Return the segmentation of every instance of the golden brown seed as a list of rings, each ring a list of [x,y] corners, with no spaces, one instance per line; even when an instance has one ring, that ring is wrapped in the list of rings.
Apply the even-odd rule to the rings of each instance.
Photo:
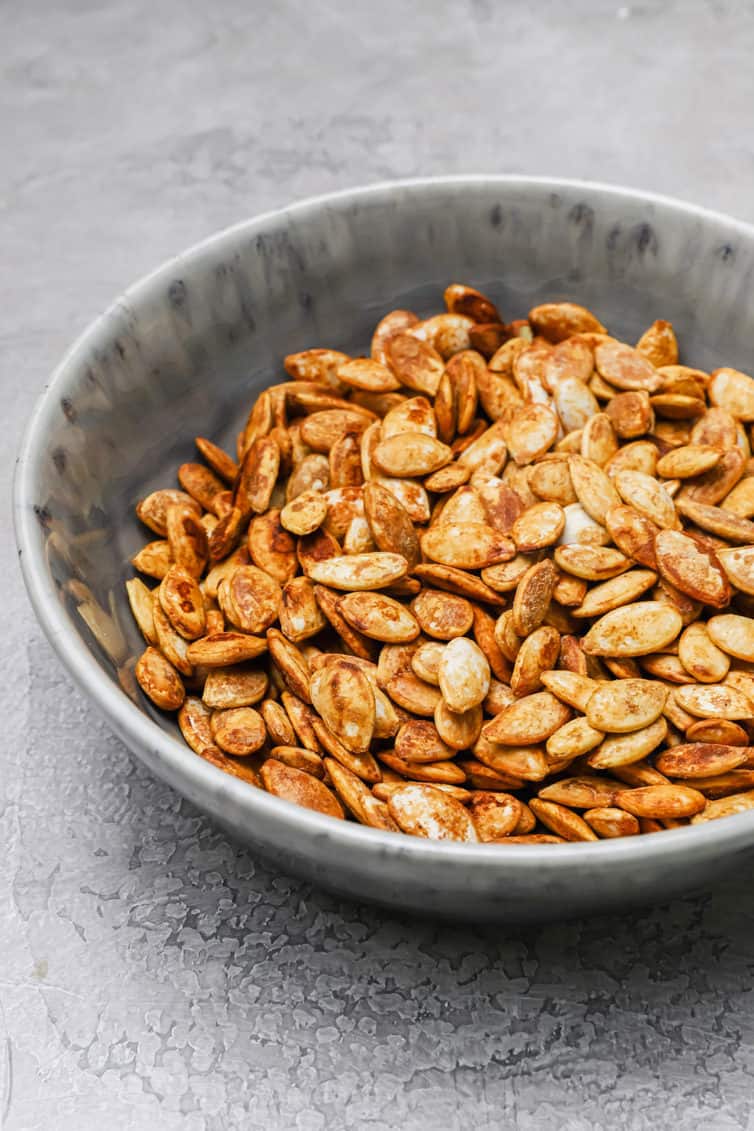
[[[558,502],[562,507],[577,502],[569,470],[569,459],[567,455],[554,454],[545,457],[538,463],[531,466],[528,477],[529,487],[536,496],[547,501]],[[517,506],[513,516],[514,521],[524,507],[516,493],[508,488],[509,495]],[[510,526],[502,532],[509,532]]]
[[[208,559],[208,544],[206,531],[194,510],[183,505],[172,505],[167,508],[167,535],[172,561],[183,568],[195,578],[199,578],[205,569]]]
[[[546,747],[548,756],[552,759],[558,759],[566,757],[577,757],[595,748],[604,739],[604,732],[591,726],[585,718],[579,717],[565,724],[556,731],[547,741]]]
[[[754,545],[733,549],[719,550],[717,556],[731,584],[744,593],[754,594]]]
[[[285,638],[281,632],[274,628],[269,628],[266,634],[267,646],[273,661],[279,670],[285,684],[293,694],[308,702],[310,701],[309,678],[308,666],[302,654],[296,646]]]
[[[304,491],[291,500],[281,511],[281,523],[284,528],[294,534],[300,536],[311,534],[321,526],[327,516],[328,506],[326,497],[323,493],[316,491]]]
[[[723,409],[741,420],[749,422],[754,420],[754,389],[751,376],[731,368],[722,368],[714,371],[711,375],[707,391],[711,403]]]
[[[584,427],[581,432],[580,453],[583,458],[588,459],[601,467],[605,467],[618,450],[618,441],[610,419],[605,413],[598,413],[591,418]]]
[[[667,736],[668,728],[664,718],[660,718],[649,725],[627,734],[609,735],[588,759],[589,765],[596,769],[611,769],[626,766],[641,760],[658,747]]]
[[[225,489],[223,482],[211,471],[200,464],[188,462],[181,465],[178,470],[178,479],[185,491],[205,509],[212,510],[214,497]]]
[[[707,625],[698,622],[689,625],[683,632],[679,640],[678,657],[690,677],[702,683],[716,683],[722,681],[728,673],[730,662],[726,654],[713,642]]]
[[[324,628],[327,622],[317,601],[314,587],[307,577],[297,577],[290,581],[283,587],[278,614],[281,630],[286,637],[295,644],[314,636]]]
[[[614,478],[615,484],[622,499],[643,517],[661,528],[678,529],[680,525],[672,498],[661,484],[650,476],[638,471],[619,471]]]
[[[745,792],[715,800],[708,801],[703,811],[692,817],[691,824],[697,824],[702,823],[708,820],[729,816],[748,811],[754,808],[754,790]]]
[[[324,767],[340,800],[360,823],[387,831],[400,832],[399,828],[390,816],[386,804],[378,800],[358,776],[333,758],[325,758]]]
[[[261,638],[238,632],[229,631],[213,633],[190,643],[187,649],[187,656],[189,663],[206,667],[224,667],[252,659],[267,650],[267,642]]]
[[[598,837],[584,820],[569,809],[554,802],[536,798],[529,801],[529,806],[541,823],[568,841],[596,841]]]
[[[707,742],[717,744],[736,746],[748,746],[749,736],[744,728],[735,723],[728,720],[714,719],[702,719],[694,722],[686,731],[686,737],[689,742]]]
[[[473,610],[471,604],[463,598],[440,590],[424,589],[412,602],[411,608],[418,624],[425,633],[433,638],[445,641],[466,635],[473,623]]]
[[[387,363],[402,385],[417,392],[431,396],[435,395],[444,370],[443,358],[428,342],[419,340],[409,332],[400,332],[390,337],[386,342]]]
[[[280,745],[270,748],[269,757],[289,766],[321,779],[324,775],[324,768],[322,758],[317,754],[310,751],[305,748],[287,745]]]
[[[574,453],[569,458],[569,469],[572,483],[579,502],[590,517],[596,522],[604,526],[606,513],[620,503],[618,494],[610,479],[599,464]]]
[[[203,635],[205,631],[206,615],[203,596],[195,578],[180,566],[174,565],[169,568],[158,589],[159,600],[163,610],[173,627],[184,639],[193,640]]]
[[[439,684],[445,703],[450,710],[457,713],[463,713],[483,702],[489,689],[490,677],[490,669],[487,659],[477,644],[466,637],[462,636],[450,641],[443,651],[438,670]]]
[[[246,756],[255,752],[261,748],[266,738],[266,730],[261,715],[250,707],[242,707],[225,710],[218,710],[213,713],[210,724],[214,740],[224,752],[237,756]]]
[[[516,831],[523,811],[522,803],[510,794],[480,791],[473,794],[469,804],[468,811],[474,824],[479,840],[483,842],[497,841]]]
[[[435,763],[408,763],[393,753],[384,752],[379,755],[380,762],[386,766],[395,773],[410,780],[434,784],[459,785],[466,781],[465,772],[453,761],[443,761]]]
[[[373,451],[372,460],[377,469],[389,476],[406,477],[429,475],[451,461],[452,455],[450,448],[437,439],[420,432],[408,432],[395,435],[382,440]]]
[[[523,642],[518,651],[510,681],[510,687],[516,697],[520,698],[538,690],[542,687],[541,678],[543,673],[555,667],[560,651],[560,635],[556,629],[545,625],[534,630]]]
[[[368,751],[373,736],[375,725],[375,704],[372,686],[363,671],[344,657],[328,667],[314,672],[309,683],[312,704],[325,723],[346,748],[357,753]]]
[[[232,485],[238,472],[238,464],[222,449],[209,440],[203,437],[196,437],[195,443],[200,453],[213,470],[224,480]]]
[[[596,681],[583,674],[567,670],[542,672],[541,681],[545,687],[564,703],[574,707],[580,711],[585,712],[590,699],[599,685]]]
[[[560,342],[574,335],[590,332],[600,334],[605,333],[605,328],[589,310],[575,303],[563,302],[541,304],[531,309],[527,318],[535,331],[551,342]]]
[[[202,699],[207,707],[215,709],[224,709],[251,706],[260,701],[266,693],[269,682],[266,673],[245,665],[234,665],[223,668],[213,669],[208,672],[202,694]]]
[[[528,553],[553,545],[563,532],[565,525],[565,517],[562,507],[554,502],[543,502],[534,505],[523,512],[513,525],[511,534],[519,552]]]
[[[399,602],[380,593],[363,592],[348,594],[338,600],[338,609],[352,627],[372,639],[390,643],[406,643],[416,638],[420,632],[420,626],[409,610]]]
[[[138,577],[126,581],[126,588],[130,607],[139,628],[147,643],[155,646],[159,643],[153,617],[154,594]]]
[[[430,491],[444,494],[454,490],[468,482],[472,469],[460,463],[452,463],[446,465],[428,477],[424,482],[425,487]]]
[[[587,706],[587,719],[594,728],[613,733],[625,733],[647,727],[660,717],[665,704],[667,690],[663,685],[653,681],[638,679],[624,679],[605,683],[596,689]]]
[[[283,706],[273,699],[264,699],[259,709],[265,723],[270,742],[277,745],[296,745],[296,735],[288,716]]]
[[[395,335],[416,325],[419,321],[416,315],[409,311],[403,310],[394,310],[385,315],[377,325],[374,332],[371,343],[371,356],[386,365],[386,348],[388,340]]]
[[[744,694],[733,687],[720,684],[705,684],[703,685],[688,685],[677,688],[674,693],[675,698],[682,709],[697,718],[712,718],[733,720],[754,718],[754,709]]]
[[[678,346],[674,331],[671,323],[663,320],[657,320],[646,330],[637,343],[636,351],[646,358],[654,366],[658,368],[665,366],[676,366],[678,359]]]
[[[559,421],[555,413],[544,404],[526,404],[514,410],[507,432],[508,448],[512,457],[519,466],[530,464],[547,452],[557,438]]]
[[[707,623],[707,629],[712,642],[721,650],[727,654],[742,660],[754,662],[754,623],[750,618],[734,614],[725,614],[711,617]]]
[[[345,556],[339,556],[316,562],[309,562],[305,568],[308,576],[314,581],[338,590],[355,591],[379,589],[390,585],[404,576],[408,570],[408,563],[402,555],[385,552],[374,552]]]
[[[421,644],[411,658],[410,664],[412,669],[418,678],[439,687],[439,664],[444,648],[444,643],[437,641],[429,641]]]
[[[575,616],[584,617],[601,616],[615,608],[630,604],[654,585],[658,577],[653,571],[644,569],[634,569],[595,586],[588,590],[582,601],[573,611]]]
[[[716,466],[720,459],[722,453],[717,449],[709,445],[687,444],[670,451],[657,461],[657,473],[668,479],[678,478],[682,479],[694,477],[707,471]]]
[[[633,439],[643,435],[652,430],[654,423],[654,415],[650,401],[649,395],[645,390],[617,394],[608,401],[606,412],[616,434],[621,439]]]
[[[131,558],[131,564],[141,572],[160,580],[162,579],[173,561],[171,549],[168,541],[158,540],[147,544]]]
[[[640,353],[623,343],[613,340],[607,340],[598,344],[594,352],[596,367],[600,375],[612,385],[622,390],[632,390],[643,389],[654,393],[662,386],[662,379],[651,362]]]
[[[631,559],[612,547],[570,544],[557,547],[554,555],[555,561],[560,569],[584,580],[599,580],[608,579],[626,571],[631,565]]]
[[[571,716],[569,708],[549,692],[545,691],[536,693],[517,700],[484,726],[483,735],[491,741],[509,745],[528,745],[543,742],[568,721]]]
[[[659,651],[676,638],[682,627],[682,618],[675,608],[657,601],[647,601],[621,607],[608,612],[593,625],[583,640],[583,648],[588,655],[626,657],[646,655]]]
[[[266,436],[256,439],[245,454],[236,483],[234,498],[234,504],[246,515],[253,513],[261,514],[268,509],[280,467],[280,448],[274,436]]]
[[[157,534],[164,536],[167,530],[167,511],[169,506],[176,505],[184,505],[200,514],[201,508],[190,495],[186,492],[175,489],[156,490],[136,504],[136,514],[141,521]]]
[[[390,814],[404,832],[425,838],[475,843],[478,839],[472,819],[461,803],[431,786],[411,783],[392,793],[388,802]]]
[[[720,609],[729,603],[731,592],[727,578],[714,553],[687,535],[678,531],[665,529],[658,532],[655,539],[655,551],[658,568],[663,577],[675,587],[695,600]]]
[[[458,284],[451,284],[444,291],[444,301],[449,312],[467,316],[477,323],[500,323],[500,316],[493,302],[482,293],[469,286]]]
[[[363,490],[363,499],[366,516],[375,542],[381,551],[399,555],[404,558],[411,569],[419,560],[420,553],[418,537],[407,511],[391,492],[379,483],[366,483]]]
[[[745,763],[748,757],[748,748],[705,742],[678,745],[659,754],[655,760],[656,769],[671,778],[703,778],[725,773],[735,769]]]
[[[301,352],[287,355],[283,361],[286,372],[295,380],[310,382],[316,382],[329,386],[336,391],[341,392],[343,387],[337,376],[339,367],[349,360],[347,355],[334,350],[326,349],[310,349]]]
[[[534,562],[534,556],[529,556],[517,554],[511,561],[487,568],[482,571],[482,579],[494,592],[507,593],[514,590],[521,579]]]
[[[540,746],[522,746],[512,747],[489,742],[483,736],[473,745],[473,752],[482,763],[496,772],[512,780],[519,779],[523,781],[542,781],[549,772],[548,762]]]
[[[320,743],[316,734],[317,717],[314,711],[304,701],[288,691],[283,690],[281,694],[281,701],[299,744],[317,753],[321,751]]]
[[[435,705],[433,716],[435,726],[442,740],[449,746],[456,750],[462,750],[470,748],[478,739],[481,731],[483,720],[483,714],[481,705],[477,705],[460,712],[456,712],[450,708],[443,698],[439,698]]]
[[[621,788],[620,782],[590,774],[561,779],[538,790],[540,799],[571,807],[588,809],[603,805],[609,806],[613,804],[616,794]]]
[[[181,707],[185,697],[185,689],[178,673],[170,662],[156,648],[148,647],[140,657],[135,666],[135,675],[140,687],[156,706],[164,710],[176,710]]]
[[[742,477],[746,464],[746,457],[739,447],[723,452],[719,461],[711,470],[697,477],[694,481],[685,484],[679,498],[679,507],[682,502],[690,500],[704,505],[713,506],[721,502],[732,490]]]
[[[196,753],[200,755],[209,750],[214,754],[222,757],[222,753],[215,743],[212,733],[210,723],[212,712],[200,699],[188,695],[179,710],[178,717],[178,723],[183,737],[189,747]]]
[[[261,766],[260,773],[265,789],[270,793],[282,799],[319,812],[332,817],[343,819],[344,813],[341,804],[332,792],[320,781],[309,774],[271,758]]]
[[[636,835],[640,833],[639,820],[632,815],[618,808],[605,806],[587,810],[584,814],[584,820],[600,838],[611,838]]]
[[[454,757],[455,749],[447,745],[441,738],[433,723],[424,719],[410,719],[399,728],[395,740],[395,754],[408,763],[419,763],[443,761]]]
[[[528,569],[517,585],[512,608],[512,629],[520,636],[527,636],[543,623],[547,613],[554,588],[557,582],[557,572],[550,559],[545,559]]]
[[[701,812],[707,803],[703,794],[692,788],[673,784],[640,787],[636,789],[624,790],[619,791],[615,799],[617,806],[638,817],[646,817],[659,819],[670,818],[689,817]]]
[[[513,558],[516,552],[515,545],[511,539],[499,534],[491,527],[484,523],[443,523],[430,529],[421,539],[421,547],[426,556],[438,564],[470,570],[479,569]]]

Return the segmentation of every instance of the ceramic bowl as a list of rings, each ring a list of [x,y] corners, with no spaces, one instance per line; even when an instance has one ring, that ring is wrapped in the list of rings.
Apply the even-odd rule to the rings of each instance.
[[[64,666],[134,754],[161,778],[279,868],[346,895],[414,912],[473,920],[529,921],[607,911],[675,896],[730,874],[754,853],[754,813],[651,835],[597,843],[547,846],[467,846],[383,833],[295,807],[222,773],[186,748],[172,720],[157,713],[135,687],[130,664],[143,647],[123,592],[130,558],[146,537],[132,510],[135,501],[151,489],[173,483],[177,464],[193,457],[193,436],[204,434],[232,449],[235,433],[259,390],[282,378],[281,356],[313,345],[364,351],[376,320],[395,306],[426,312],[441,308],[443,287],[452,280],[471,283],[491,295],[507,318],[523,316],[536,302],[569,298],[589,306],[619,337],[632,340],[657,317],[673,320],[686,362],[704,369],[723,364],[750,370],[754,312],[751,304],[754,228],[670,199],[595,184],[513,177],[470,177],[390,183],[319,198],[239,224],[199,244],[133,286],[83,334],[56,370],[37,405],[22,447],[15,484],[15,515],[22,568],[36,615]]]

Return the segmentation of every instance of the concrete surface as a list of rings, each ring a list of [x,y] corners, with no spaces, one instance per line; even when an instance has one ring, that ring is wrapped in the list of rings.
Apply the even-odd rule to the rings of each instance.
[[[754,7],[720,0],[624,5],[578,0],[565,4],[458,0],[454,3],[286,3],[113,0],[108,4],[40,1],[6,8],[0,59],[1,350],[4,628],[0,661],[3,742],[0,746],[0,1114],[1,1131],[223,1131],[230,1128],[521,1129],[754,1128],[753,902],[749,875],[734,875],[718,892],[624,920],[596,920],[540,929],[477,931],[404,920],[337,901],[261,867],[167,789],[147,777],[71,688],[34,623],[21,588],[9,527],[7,493],[19,431],[47,374],[75,334],[126,284],[168,256],[222,225],[303,195],[396,175],[470,171],[521,171],[593,177],[669,192],[754,220],[754,70]]]

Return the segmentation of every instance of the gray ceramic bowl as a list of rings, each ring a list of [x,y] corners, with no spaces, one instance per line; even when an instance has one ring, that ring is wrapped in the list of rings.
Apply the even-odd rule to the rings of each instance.
[[[477,920],[526,921],[612,910],[676,895],[733,872],[754,854],[754,814],[622,841],[560,846],[457,846],[378,832],[292,806],[224,774],[190,752],[171,723],[153,710],[119,667],[142,649],[122,588],[129,557],[145,538],[133,515],[134,500],[154,487],[172,482],[177,464],[192,457],[194,435],[203,433],[229,446],[256,393],[281,377],[281,355],[315,345],[362,350],[378,317],[395,306],[437,310],[447,281],[468,281],[489,293],[508,317],[523,316],[535,302],[566,297],[585,303],[619,336],[632,339],[656,317],[670,318],[679,330],[685,361],[703,368],[722,363],[750,370],[754,316],[751,305],[754,228],[671,200],[593,184],[538,179],[479,177],[396,183],[320,198],[240,224],[202,243],[135,285],[83,334],[52,377],[28,427],[17,471],[15,501],[18,542],[26,584],[39,620],[65,667],[133,752],[156,774],[277,866],[352,897],[423,913]]]

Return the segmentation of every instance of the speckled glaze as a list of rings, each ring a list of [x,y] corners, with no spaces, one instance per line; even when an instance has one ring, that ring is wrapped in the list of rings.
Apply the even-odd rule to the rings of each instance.
[[[369,830],[289,805],[222,773],[190,752],[171,723],[147,704],[132,680],[132,663],[142,646],[123,591],[128,558],[145,539],[132,505],[149,490],[172,482],[177,464],[192,457],[194,435],[202,433],[232,448],[232,439],[258,391],[281,377],[281,355],[315,345],[364,350],[376,319],[397,305],[423,312],[439,308],[445,283],[465,280],[486,290],[509,318],[522,316],[537,301],[567,297],[588,305],[619,337],[633,338],[658,315],[675,322],[687,362],[702,367],[723,363],[751,370],[753,228],[668,199],[587,183],[506,177],[477,177],[391,183],[317,199],[238,225],[202,243],[132,287],[79,339],[50,380],[28,428],[16,475],[15,517],[24,578],[38,618],[66,668],[128,746],[151,770],[278,866],[343,894],[425,914],[482,920],[533,921],[628,907],[703,887],[741,858],[754,856],[754,814],[622,841],[562,846],[453,846]],[[102,611],[97,641],[77,610],[82,601]]]

